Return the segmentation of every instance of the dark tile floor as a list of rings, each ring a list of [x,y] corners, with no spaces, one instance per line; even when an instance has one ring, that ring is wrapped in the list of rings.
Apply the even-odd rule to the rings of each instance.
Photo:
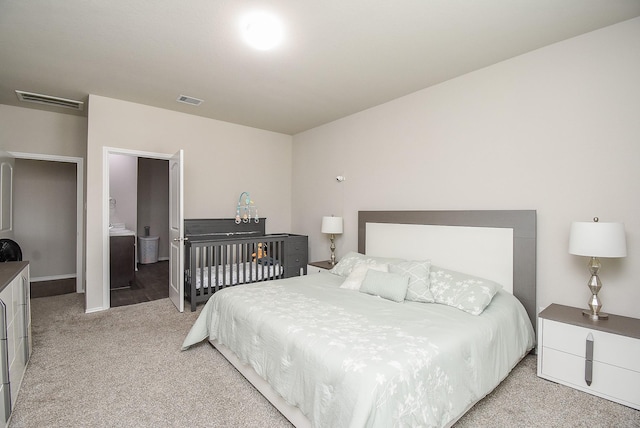
[[[30,288],[31,298],[45,297],[64,294],[73,293],[76,291],[76,278],[71,278],[65,279],[47,281],[33,282],[30,283]]]
[[[169,278],[169,261],[158,261],[160,262],[149,264],[138,264],[138,270],[135,274],[135,280],[131,287],[111,291],[111,307],[123,306],[161,299],[162,298],[168,298]],[[31,283],[31,298],[37,298],[70,293],[74,293],[76,290],[75,278],[60,280],[36,282]]]
[[[149,264],[138,264],[138,270],[135,274],[135,278],[134,282],[130,288],[111,290],[111,307],[123,306],[128,305],[166,298],[169,296],[169,261],[158,261],[160,262]]]

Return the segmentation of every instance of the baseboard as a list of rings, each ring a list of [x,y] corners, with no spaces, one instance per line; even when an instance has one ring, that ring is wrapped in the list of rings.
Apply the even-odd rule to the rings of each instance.
[[[77,275],[75,273],[71,274],[55,275],[51,276],[35,277],[30,277],[30,282],[32,283],[36,282],[51,281],[69,279],[77,278]]]

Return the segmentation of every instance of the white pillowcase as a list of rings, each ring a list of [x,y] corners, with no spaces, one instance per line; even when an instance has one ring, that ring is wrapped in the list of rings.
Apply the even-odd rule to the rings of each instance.
[[[432,303],[436,300],[430,290],[430,280],[429,275],[431,263],[430,260],[424,260],[422,261],[405,261],[398,263],[389,264],[389,272],[400,274],[408,277],[408,289],[406,295],[405,300],[425,303]]]
[[[409,277],[401,274],[393,273],[380,272],[370,269],[366,273],[365,278],[359,291],[399,303],[403,302],[407,293]]]
[[[330,271],[330,272],[340,276],[347,277],[352,271],[355,266],[361,263],[372,264],[386,264],[402,262],[402,259],[369,256],[352,251],[349,251]]]
[[[436,303],[445,304],[459,309],[474,315],[480,315],[489,304],[496,293],[502,286],[492,281],[463,273],[434,266],[431,266],[430,277],[430,289],[434,297]]]
[[[359,290],[362,283],[365,278],[366,274],[369,269],[378,271],[383,272],[389,272],[389,265],[385,264],[371,263],[362,262],[355,265],[345,280],[340,287],[341,288],[353,290]]]

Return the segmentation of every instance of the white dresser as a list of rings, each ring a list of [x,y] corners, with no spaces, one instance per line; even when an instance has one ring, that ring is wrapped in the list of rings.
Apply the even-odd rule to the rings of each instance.
[[[612,315],[606,320],[594,321],[582,315],[582,309],[552,304],[539,314],[538,325],[538,376],[640,410],[640,320],[632,318]]]
[[[6,262],[0,264],[0,373],[1,377],[0,392],[0,426],[7,426],[31,353],[32,344],[31,339],[30,294],[29,267],[28,262]]]

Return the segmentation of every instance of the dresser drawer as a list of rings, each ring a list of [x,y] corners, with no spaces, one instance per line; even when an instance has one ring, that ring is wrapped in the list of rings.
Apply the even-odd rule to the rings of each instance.
[[[306,265],[302,266],[302,265],[299,266],[289,267],[285,269],[285,276],[286,278],[304,275],[306,274]]]
[[[305,267],[308,262],[306,253],[295,253],[293,254],[286,254],[285,259],[286,267],[293,267],[294,265],[300,267],[304,265]]]
[[[593,338],[593,360],[615,366],[622,367],[640,373],[640,340],[633,338],[549,320],[542,320],[542,329],[543,347],[557,350],[584,359],[586,355],[586,340],[590,333]]]
[[[308,251],[308,238],[305,236],[289,236],[286,241],[284,251],[287,256],[298,254],[302,254],[306,255]]]
[[[597,361],[593,362],[591,386],[586,384],[585,377],[585,358],[543,346],[537,357],[542,359],[539,368],[539,376],[573,388],[623,404],[636,409],[640,409],[640,372],[635,371]]]

